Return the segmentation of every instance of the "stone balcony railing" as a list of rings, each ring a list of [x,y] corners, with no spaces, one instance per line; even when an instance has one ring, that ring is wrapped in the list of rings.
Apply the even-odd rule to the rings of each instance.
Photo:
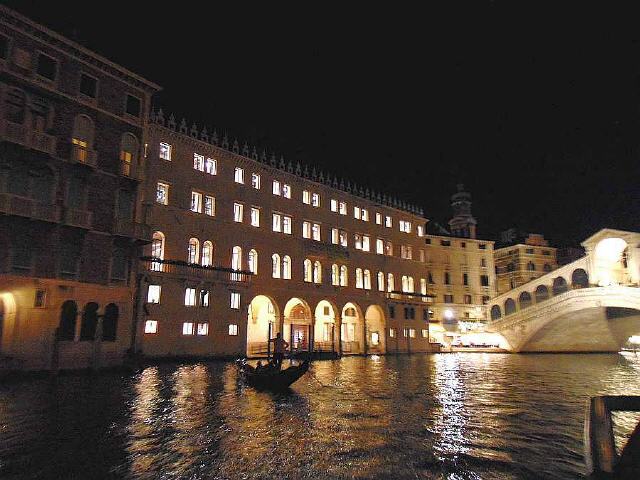
[[[0,212],[5,214],[25,217],[50,222],[58,222],[60,218],[60,210],[57,205],[40,203],[31,198],[19,196],[7,193],[0,193]]]
[[[153,257],[141,257],[143,268],[149,271],[176,277],[189,278],[215,282],[227,283],[232,285],[247,286],[250,282],[253,273],[246,271],[216,266],[204,266],[197,264],[191,264],[183,261],[173,260],[165,260]]]
[[[64,215],[64,223],[68,225],[87,229],[91,229],[93,224],[93,213],[89,211],[70,208],[67,208]]]
[[[425,294],[413,292],[409,292],[395,291],[387,292],[386,297],[388,299],[401,301],[407,303],[432,303],[436,295],[429,294]]]
[[[14,143],[20,144],[26,147],[53,155],[56,155],[56,137],[33,129],[24,124],[15,123],[3,118],[0,122],[0,137]]]
[[[150,226],[145,224],[125,219],[115,219],[113,226],[113,233],[120,236],[133,238],[149,242],[152,240],[152,230]]]

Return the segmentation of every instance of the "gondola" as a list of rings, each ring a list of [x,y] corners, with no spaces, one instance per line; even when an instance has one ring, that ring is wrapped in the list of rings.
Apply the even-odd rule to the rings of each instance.
[[[244,359],[237,362],[240,374],[244,381],[249,385],[257,389],[266,390],[285,390],[308,371],[310,363],[308,358],[298,365],[293,365],[285,369],[278,369],[270,364],[266,366],[257,369],[249,364]]]

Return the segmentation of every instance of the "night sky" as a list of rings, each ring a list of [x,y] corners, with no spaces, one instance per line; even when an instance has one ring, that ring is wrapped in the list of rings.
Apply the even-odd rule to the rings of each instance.
[[[187,3],[155,3],[157,10],[131,8],[134,2],[39,2],[22,0],[2,2],[164,87],[155,105],[243,140],[297,161],[307,163],[424,207],[426,217],[444,224],[450,218],[449,197],[461,181],[471,190],[481,238],[494,238],[499,231],[513,226],[544,234],[558,246],[575,244],[605,226],[639,231],[640,109],[640,28],[629,21],[638,17],[632,12],[607,12],[602,2],[599,10],[585,11],[584,1],[573,4],[505,2],[446,3],[448,9],[395,10],[396,4],[356,9],[324,3],[235,8],[214,4],[203,10]]]

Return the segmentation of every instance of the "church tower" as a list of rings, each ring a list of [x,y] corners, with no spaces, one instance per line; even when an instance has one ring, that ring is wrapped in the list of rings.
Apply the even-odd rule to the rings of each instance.
[[[456,193],[451,196],[451,204],[453,212],[453,218],[449,221],[449,225],[452,235],[460,237],[476,239],[476,228],[477,222],[471,213],[471,197],[470,193],[466,192],[463,184],[458,184]]]

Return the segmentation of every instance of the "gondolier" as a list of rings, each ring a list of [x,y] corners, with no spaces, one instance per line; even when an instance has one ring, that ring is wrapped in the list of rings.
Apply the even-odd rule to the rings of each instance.
[[[274,344],[273,364],[279,369],[281,368],[282,361],[284,357],[284,354],[289,345],[282,337],[281,333],[279,331],[275,338],[269,340],[269,342],[273,342]]]

